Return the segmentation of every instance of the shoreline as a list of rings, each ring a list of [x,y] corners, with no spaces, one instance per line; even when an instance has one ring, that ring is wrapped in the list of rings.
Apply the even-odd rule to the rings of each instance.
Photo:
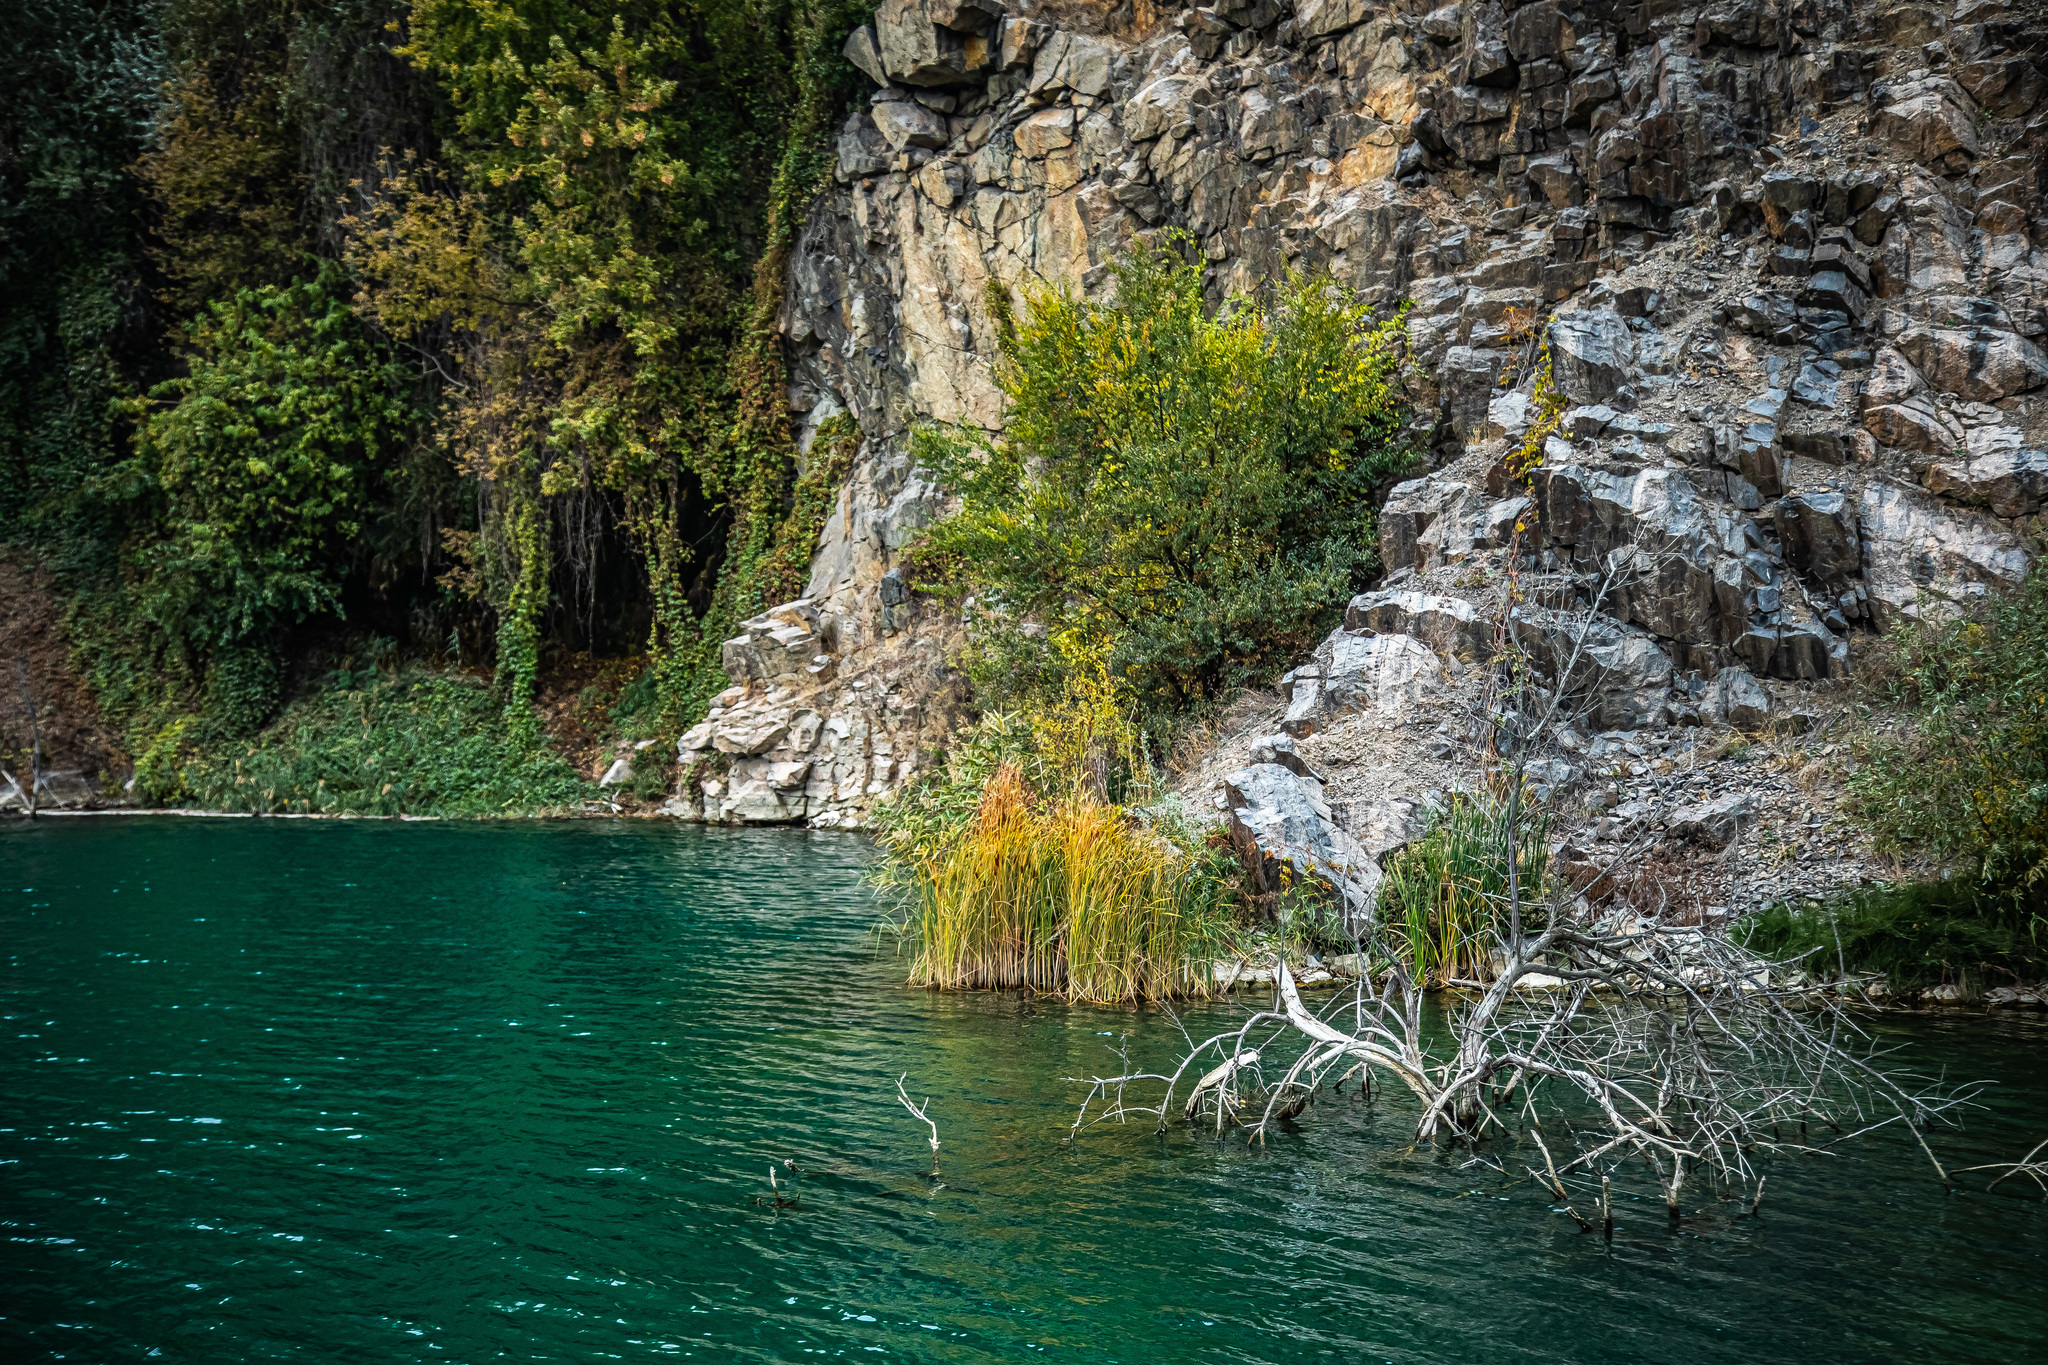
[[[320,821],[364,821],[401,823],[647,820],[664,816],[660,810],[633,813],[592,811],[537,814],[456,816],[402,814],[390,815],[314,812],[243,812],[185,808],[40,809],[33,819],[19,810],[0,813],[0,824],[28,824],[43,818],[85,819],[114,817]],[[1853,1003],[1888,1013],[1926,1013],[1974,1010],[1991,1015],[2048,1010],[2048,982],[1994,988],[1965,1001],[1953,986],[1939,985],[1915,992],[1893,992],[1879,980],[1858,983]],[[1214,999],[1224,999],[1275,986],[1276,974],[1272,967],[1255,967],[1241,956],[1211,962]],[[1356,980],[1356,963],[1344,956],[1303,960],[1296,983],[1304,990],[1334,990]],[[1537,995],[1556,988],[1551,977],[1525,985],[1517,994]],[[818,832],[795,823],[784,825],[749,825],[744,828]],[[672,823],[704,829],[729,828],[700,821],[683,821],[667,816]],[[1429,991],[1431,995],[1465,996],[1468,989],[1453,987]],[[2014,998],[1985,998],[1994,992],[2012,991]],[[833,830],[835,834],[861,833],[853,830]]]

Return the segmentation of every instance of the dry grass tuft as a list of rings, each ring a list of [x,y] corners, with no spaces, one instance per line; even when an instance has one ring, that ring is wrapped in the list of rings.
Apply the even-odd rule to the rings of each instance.
[[[1138,824],[1124,810],[1077,795],[1040,806],[1016,764],[1005,762],[989,777],[973,820],[961,833],[921,852],[908,928],[916,945],[911,984],[951,989],[1026,987],[1092,1003],[1200,997],[1210,993],[1210,968],[1228,921],[1212,871],[1159,834]]]

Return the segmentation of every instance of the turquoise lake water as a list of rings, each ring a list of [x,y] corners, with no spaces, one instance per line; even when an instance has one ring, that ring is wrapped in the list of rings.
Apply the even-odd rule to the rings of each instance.
[[[859,879],[868,845],[853,835],[692,829],[653,823],[388,824],[112,818],[0,826],[0,1287],[0,1355],[9,1360],[393,1361],[809,1360],[1183,1362],[1868,1362],[2048,1360],[2048,1208],[2038,1200],[1943,1191],[1904,1136],[1884,1135],[1838,1157],[1773,1163],[1762,1218],[1711,1206],[1673,1226],[1654,1197],[1623,1202],[1613,1243],[1580,1233],[1533,1186],[1406,1145],[1413,1117],[1399,1098],[1329,1100],[1267,1148],[1140,1125],[1063,1140],[1080,1092],[1061,1077],[1107,1069],[1124,1034],[1134,1061],[1166,1062],[1179,1036],[1163,1013],[1074,1008],[1015,995],[945,996],[905,990]],[[2048,1024],[1973,1016],[1890,1022],[1886,1035],[1922,1066],[2000,1082],[1965,1128],[1934,1137],[1951,1166],[2014,1158],[2048,1132]],[[941,1126],[943,1174],[892,1088],[902,1072]],[[762,1207],[767,1167],[789,1157],[804,1170],[796,1208]]]

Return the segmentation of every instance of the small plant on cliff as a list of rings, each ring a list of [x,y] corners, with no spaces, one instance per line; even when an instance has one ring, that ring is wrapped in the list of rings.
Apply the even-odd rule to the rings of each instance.
[[[1851,784],[1855,812],[1874,833],[1880,849],[1920,853],[1975,884],[1983,895],[2027,908],[2037,921],[2048,906],[2048,567],[2038,566],[2019,590],[1988,599],[1954,619],[1907,621],[1886,640],[1870,662],[1875,700],[1903,715],[1906,723],[1893,734],[1874,737]]]
[[[1212,317],[1206,309],[1200,268],[1184,259],[1184,238],[1117,265],[1114,298],[1095,303],[1054,287],[1028,291],[1021,313],[1000,287],[988,299],[1002,339],[996,378],[1007,400],[1002,435],[930,428],[918,434],[917,458],[962,505],[923,537],[921,554],[954,567],[956,589],[976,595],[980,643],[968,666],[982,697],[1002,705],[1060,693],[1067,669],[1048,641],[1074,633],[1105,642],[1113,675],[1135,700],[1146,727],[1227,693],[1303,650],[1374,567],[1373,491],[1408,466],[1398,392],[1399,320],[1380,320],[1329,280],[1293,277],[1268,301],[1232,300]]]
[[[1501,935],[1509,891],[1509,819],[1518,819],[1522,826],[1515,832],[1517,894],[1526,914],[1543,903],[1543,869],[1547,858],[1546,825],[1541,815],[1531,820],[1526,807],[1489,796],[1458,796],[1423,837],[1389,858],[1379,900],[1381,917],[1406,952],[1404,966],[1418,981],[1442,988],[1457,980],[1491,980],[1493,946]]]

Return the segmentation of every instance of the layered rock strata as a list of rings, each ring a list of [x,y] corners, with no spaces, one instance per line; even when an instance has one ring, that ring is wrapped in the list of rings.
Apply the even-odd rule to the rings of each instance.
[[[2048,486],[2048,87],[2042,6],[1993,0],[1860,7],[1843,3],[1427,4],[1258,0],[1197,8],[891,0],[847,48],[877,88],[837,135],[835,187],[814,207],[793,257],[782,326],[793,360],[790,402],[806,433],[843,411],[861,427],[862,447],[815,557],[807,598],[753,624],[728,650],[734,689],[684,746],[694,775],[671,807],[704,819],[861,823],[877,798],[941,748],[961,697],[944,663],[961,627],[908,586],[904,552],[943,502],[909,457],[916,423],[998,424],[988,282],[1098,289],[1118,256],[1167,227],[1193,236],[1218,301],[1294,270],[1323,270],[1382,306],[1406,306],[1418,440],[1429,461],[1390,493],[1381,519],[1385,580],[1190,779],[1189,794],[1244,830],[1273,829],[1265,854],[1355,866],[1397,847],[1469,773],[1469,707],[1489,659],[1512,648],[1545,669],[1590,657],[1587,699],[1542,785],[1588,808],[1582,843],[1648,827],[1671,848],[1724,854],[1698,831],[1791,824],[1796,803],[1832,810],[1833,776],[1785,794],[1752,789],[1744,814],[1672,815],[1720,797],[1694,777],[1728,761],[1728,727],[1820,726],[1873,631],[2020,580],[2040,545]],[[1544,363],[1567,408],[1529,480],[1508,479],[1501,460],[1541,417]],[[1787,834],[1778,865],[1839,861],[1835,836]],[[1276,733],[1293,738],[1316,780],[1251,755]],[[1511,569],[1532,589],[1507,611],[1498,584]]]

